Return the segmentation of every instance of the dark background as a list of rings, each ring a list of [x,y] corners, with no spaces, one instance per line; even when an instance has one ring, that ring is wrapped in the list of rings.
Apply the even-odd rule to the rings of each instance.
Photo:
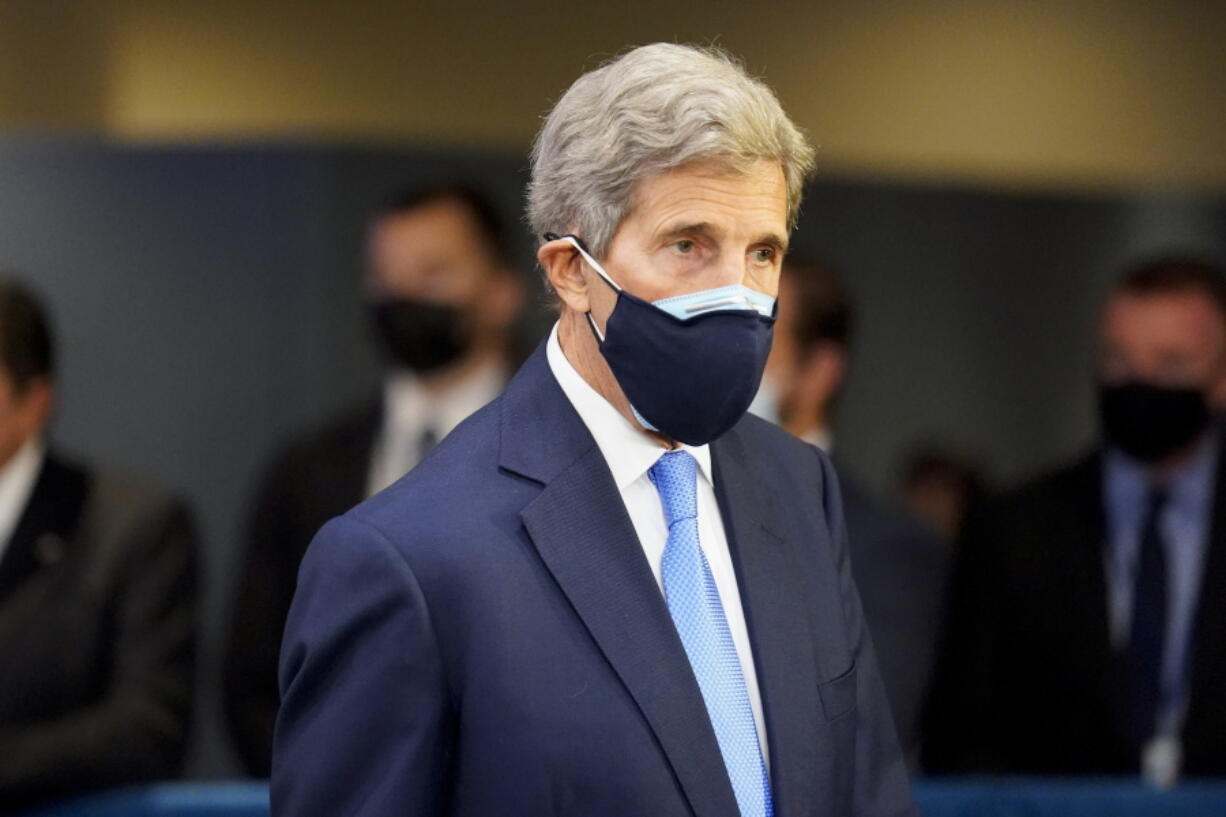
[[[50,306],[61,343],[60,405],[52,437],[69,454],[165,482],[188,498],[198,514],[205,547],[207,637],[196,773],[215,777],[233,772],[217,715],[217,657],[227,618],[243,515],[260,468],[279,441],[374,389],[378,372],[359,301],[361,226],[370,206],[394,186],[443,179],[465,178],[489,190],[512,224],[523,274],[536,285],[537,275],[521,213],[527,160],[523,154],[359,149],[285,142],[235,148],[126,146],[84,139],[0,139],[0,264],[34,284]],[[1094,433],[1089,373],[1095,314],[1102,289],[1124,262],[1166,248],[1198,249],[1221,258],[1226,250],[1226,198],[1168,194],[1103,195],[1009,194],[978,189],[824,178],[810,188],[794,243],[797,252],[822,254],[844,269],[860,310],[851,383],[840,410],[836,449],[853,470],[878,489],[890,490],[899,458],[913,442],[937,438],[976,452],[1001,484],[1076,452]],[[550,324],[538,289],[521,334],[528,349]]]

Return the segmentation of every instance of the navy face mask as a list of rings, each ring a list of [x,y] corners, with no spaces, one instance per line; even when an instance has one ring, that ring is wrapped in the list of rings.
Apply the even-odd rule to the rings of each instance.
[[[573,235],[565,237],[600,276],[619,295],[602,335],[589,312],[586,316],[603,355],[643,427],[690,445],[704,445],[720,437],[742,418],[757,393],[771,345],[776,299],[739,284],[648,302],[624,291]]]

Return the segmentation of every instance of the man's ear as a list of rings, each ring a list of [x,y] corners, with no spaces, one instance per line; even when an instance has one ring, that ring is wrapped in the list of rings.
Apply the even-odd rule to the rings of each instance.
[[[571,309],[582,314],[590,311],[590,307],[587,280],[583,273],[581,256],[571,243],[565,240],[558,239],[542,244],[538,250],[537,257],[552,287],[562,301]]]

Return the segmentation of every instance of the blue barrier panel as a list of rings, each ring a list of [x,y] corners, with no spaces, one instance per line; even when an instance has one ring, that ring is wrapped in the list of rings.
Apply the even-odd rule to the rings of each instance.
[[[269,798],[267,782],[225,782],[221,783],[168,783],[122,789],[75,799],[32,813],[26,817],[269,817]]]
[[[918,780],[913,786],[923,817],[1226,817],[1226,782],[1190,782],[1165,792],[1136,782],[1084,780],[1016,779],[982,780]],[[26,817],[269,817],[267,783],[228,783],[169,783],[114,791],[77,799],[32,813]]]
[[[1073,779],[1069,780],[1034,779],[952,780],[917,780],[913,786],[923,817],[1223,817],[1226,813],[1226,782],[1188,782],[1169,790],[1161,790],[1135,781]]]

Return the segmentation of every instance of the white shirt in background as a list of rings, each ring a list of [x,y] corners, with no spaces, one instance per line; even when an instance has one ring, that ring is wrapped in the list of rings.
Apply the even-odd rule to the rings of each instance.
[[[827,454],[831,454],[833,450],[833,437],[830,431],[827,427],[817,427],[800,436],[801,440],[820,449]]]
[[[40,437],[36,436],[26,442],[9,461],[0,467],[0,560],[4,556],[17,525],[28,503],[41,470],[45,457],[45,445]]]
[[[547,342],[547,357],[552,373],[595,440],[608,465],[658,586],[662,591],[662,559],[668,532],[662,501],[647,471],[667,450],[632,424],[586,382],[566,357],[560,346],[556,323]],[[680,447],[694,456],[699,466],[697,489],[699,539],[715,580],[740,663],[756,725],[762,754],[769,767],[769,757],[759,688],[737,581],[720,512],[715,495],[709,446],[687,446]]]
[[[463,380],[438,393],[427,390],[415,374],[406,370],[396,370],[384,380],[383,421],[375,445],[368,476],[367,495],[373,495],[390,485],[418,464],[421,458],[420,444],[424,433],[429,429],[438,443],[461,422],[500,394],[506,385],[507,374],[501,365],[492,363],[476,370]]]

